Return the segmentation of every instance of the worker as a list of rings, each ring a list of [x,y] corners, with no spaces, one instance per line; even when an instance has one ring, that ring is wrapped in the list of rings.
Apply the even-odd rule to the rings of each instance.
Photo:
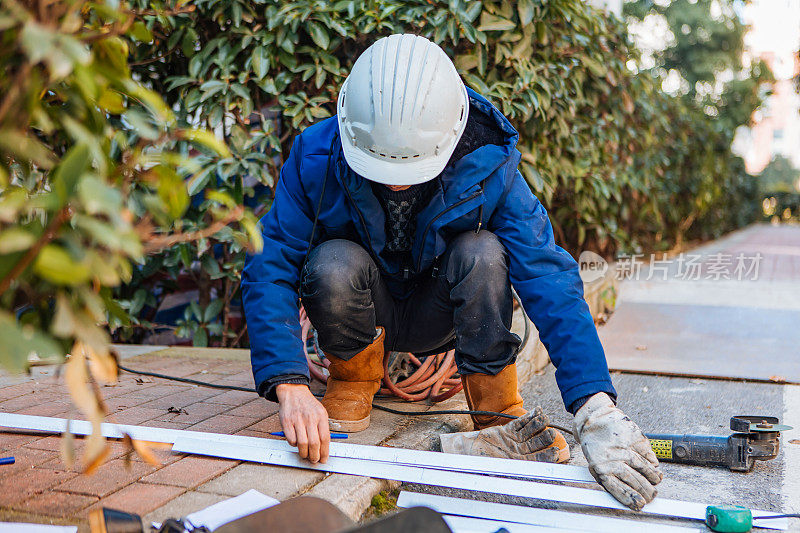
[[[287,439],[311,463],[328,459],[329,431],[356,432],[368,428],[372,401],[383,376],[382,357],[387,350],[431,355],[453,348],[469,409],[519,416],[518,420],[489,415],[472,415],[477,434],[443,438],[443,449],[481,453],[492,447],[537,460],[562,461],[570,456],[566,441],[539,409],[526,413],[518,390],[515,356],[521,341],[512,331],[512,285],[538,330],[556,369],[555,376],[566,408],[575,415],[574,431],[594,476],[617,499],[636,510],[654,498],[661,476],[655,455],[639,428],[615,406],[616,395],[574,258],[556,244],[547,213],[517,169],[521,156],[515,148],[519,135],[505,117],[484,97],[466,87],[445,51],[420,35],[393,35],[378,40],[358,57],[338,96],[337,115],[313,125],[297,136],[281,171],[271,209],[262,219],[263,250],[246,258],[242,286],[255,382],[261,396],[279,403],[279,418]],[[299,323],[300,301],[317,333],[319,344],[330,363],[327,389],[321,402],[311,394]]]

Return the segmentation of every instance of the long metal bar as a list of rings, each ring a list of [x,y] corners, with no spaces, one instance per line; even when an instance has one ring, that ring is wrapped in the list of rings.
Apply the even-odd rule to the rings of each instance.
[[[272,450],[246,445],[199,440],[186,437],[175,440],[173,451],[315,470],[393,480],[397,481],[530,498],[612,509],[630,511],[605,491],[468,473],[445,471],[420,467],[346,458],[331,457],[326,464],[313,464],[301,459],[297,453]],[[657,498],[641,511],[641,513],[705,521],[706,504]],[[763,521],[754,525],[771,529],[788,529],[788,520],[779,518]],[[765,516],[779,514],[754,509],[754,514]]]
[[[587,468],[571,465],[565,465],[497,458],[449,454],[429,451],[333,442],[330,447],[330,455],[335,457],[361,459],[391,463],[411,465],[450,471],[457,471],[511,477],[587,483],[596,483]],[[136,439],[154,442],[174,443],[175,439],[186,434],[197,439],[238,444],[248,444],[286,451],[296,451],[287,442],[264,438],[139,426],[104,423],[101,428],[105,437],[120,438],[123,432]],[[0,426],[21,429],[47,431],[59,433],[66,431],[67,419],[0,413]],[[91,423],[84,421],[71,421],[69,427],[72,434],[87,435],[92,432]]]
[[[404,508],[419,506],[429,507],[442,514],[468,517],[550,527],[564,527],[575,530],[596,533],[684,533],[691,532],[696,533],[697,529],[693,528],[603,516],[536,508],[518,505],[513,505],[402,491],[397,501],[398,506]]]
[[[392,454],[403,453],[407,450],[356,445],[332,444],[332,456],[326,465],[313,465],[299,458],[294,448],[279,440],[141,426],[103,423],[100,428],[105,437],[120,438],[126,433],[135,439],[163,443],[191,443],[197,454],[214,455],[205,451],[218,449],[224,458],[226,450],[236,450],[237,454],[248,458],[262,452],[254,460],[236,456],[231,458],[336,472],[329,467],[335,463],[342,473],[480,491],[559,501],[617,509],[628,509],[605,492],[587,489],[493,477],[460,471],[450,471],[418,465],[399,464],[386,460],[367,460],[357,455],[363,448],[396,450]],[[68,421],[62,418],[0,413],[0,427],[61,433],[67,431]],[[649,513],[703,520],[705,516],[705,505],[696,503],[658,498],[644,509]],[[73,434],[88,435],[93,431],[88,421],[69,421],[69,429]],[[759,522],[754,525],[773,529],[788,529],[788,519],[772,519]],[[463,480],[464,487],[454,487],[447,479]],[[754,510],[754,514],[769,516],[777,513]],[[404,477],[384,476],[388,471],[396,471]],[[428,478],[437,482],[420,481],[420,475],[426,473]],[[504,492],[503,486],[509,487],[514,493]],[[344,457],[336,457],[333,453],[349,454]],[[568,499],[561,500],[557,495],[563,493]],[[467,456],[456,456],[456,460],[464,460]],[[520,462],[527,465],[543,463]],[[481,488],[488,484],[495,488]],[[544,465],[554,467],[568,465]],[[269,462],[269,457],[278,462]],[[172,448],[176,451],[189,451]]]
[[[586,530],[578,530],[569,528],[555,527],[557,528],[516,523],[450,515],[444,515],[443,518],[450,528],[455,533],[495,533],[502,528],[506,530],[510,533],[586,533]]]

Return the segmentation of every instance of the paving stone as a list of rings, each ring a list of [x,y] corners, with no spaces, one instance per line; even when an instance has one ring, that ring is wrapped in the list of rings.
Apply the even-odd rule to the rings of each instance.
[[[249,392],[231,390],[209,399],[206,401],[213,403],[218,403],[237,406],[245,403],[253,399],[255,393]]]
[[[235,466],[239,461],[194,456],[190,456],[179,460],[141,479],[142,482],[193,488],[219,475]]]
[[[9,465],[4,465],[0,466],[0,478],[12,477],[17,475],[26,470],[28,470],[40,465],[45,464],[51,460],[58,457],[58,453],[52,451],[35,449],[23,447],[20,447],[3,453],[13,454],[16,463]],[[65,470],[63,467],[56,470]]]
[[[256,398],[225,413],[228,415],[248,417],[259,419],[265,418],[278,412],[278,403],[270,402],[262,398]]]
[[[58,491],[48,491],[31,497],[13,506],[15,510],[31,513],[36,515],[40,515],[56,517],[66,517],[74,515],[87,508],[98,501],[97,497],[89,496]]]
[[[184,429],[188,428],[192,424],[186,423],[178,423],[170,421],[164,420],[155,419],[149,420],[142,426],[161,428],[168,429]]]
[[[152,401],[151,399],[138,397],[124,396],[116,396],[112,397],[105,397],[104,402],[109,412],[112,413],[144,404]]]
[[[42,440],[43,436],[41,435],[18,433],[20,432],[0,432],[0,451],[12,451],[22,446],[26,446]]]
[[[85,439],[76,439],[74,443],[76,462],[71,468],[67,468],[62,459],[60,453],[54,452],[45,452],[53,454],[51,459],[38,465],[41,468],[47,468],[57,470],[64,470],[78,473],[82,473],[84,469],[82,458],[85,444]],[[107,456],[103,463],[104,464],[123,456],[130,451],[121,442],[108,440],[106,444],[108,452]],[[45,450],[36,450],[43,452]]]
[[[0,480],[0,508],[5,507],[10,507],[32,496],[67,480],[74,478],[77,474],[66,472],[40,468],[30,468],[18,472],[14,475],[5,477]]]
[[[193,431],[199,431],[226,434],[233,434],[259,421],[255,418],[247,418],[240,416],[230,416],[225,414],[214,416],[196,424],[190,426],[186,429]]]
[[[58,486],[57,490],[66,491],[93,496],[104,497],[119,490],[155,470],[156,468],[133,460],[127,466],[122,459],[115,459],[102,465],[91,475],[82,474]]]
[[[74,408],[72,404],[66,401],[48,401],[44,403],[30,406],[16,411],[17,414],[51,417],[57,417],[62,418],[68,413],[72,412]]]
[[[209,403],[203,402],[199,402],[189,405],[183,408],[185,413],[176,414],[170,413],[163,414],[157,419],[178,423],[195,424],[213,416],[220,414],[228,410],[230,408],[222,404]]]
[[[182,408],[194,403],[202,401],[210,401],[210,399],[221,394],[222,390],[196,387],[195,388],[170,394],[147,402],[147,407],[167,410],[169,407]]]
[[[244,463],[235,467],[218,477],[198,487],[197,490],[230,496],[236,496],[252,488],[282,501],[294,495],[304,491],[325,477],[324,473],[308,470],[285,467]]]
[[[51,394],[35,392],[30,393],[15,397],[0,403],[0,412],[15,413],[23,409],[30,408],[36,406],[63,399],[63,396]]]
[[[0,387],[0,400],[4,401],[18,396],[31,393],[35,390],[35,384],[29,382]]]
[[[106,507],[118,509],[137,514],[144,515],[164,505],[184,492],[183,488],[164,485],[157,485],[142,483],[133,483],[94,504],[86,510],[86,514],[95,508]]]
[[[58,452],[60,451],[60,441],[61,437],[59,436],[50,435],[50,436],[43,437],[39,436],[34,440],[25,445],[28,448],[32,448],[44,450],[48,450]]]
[[[113,421],[120,424],[139,425],[151,420],[164,416],[166,413],[166,409],[154,409],[147,407],[147,403],[140,406],[133,407],[116,412],[113,416]]]
[[[177,497],[146,515],[142,517],[143,523],[148,524],[154,522],[162,522],[169,518],[179,518],[229,498],[229,496],[217,494],[193,491],[189,491]]]
[[[189,386],[166,384],[146,384],[148,385],[127,390],[122,394],[114,394],[114,396],[122,396],[126,397],[151,399],[160,398],[172,394],[181,392],[189,389]]]
[[[253,431],[258,431],[263,433],[267,433],[279,431],[283,430],[277,413],[252,425],[246,428],[247,429]]]

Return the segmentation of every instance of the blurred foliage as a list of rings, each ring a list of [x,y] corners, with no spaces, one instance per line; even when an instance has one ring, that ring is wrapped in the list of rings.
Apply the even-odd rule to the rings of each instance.
[[[241,227],[255,229],[255,219],[231,196],[219,190],[204,203],[204,215],[188,222],[184,219],[191,199],[187,185],[211,162],[231,157],[230,150],[211,133],[182,121],[157,94],[140,83],[128,64],[130,42],[145,37],[147,30],[138,18],[156,11],[136,12],[113,3],[2,0],[0,9],[0,269],[0,366],[19,371],[33,362],[57,362],[70,353],[64,376],[73,399],[97,429],[105,410],[96,385],[117,380],[117,367],[109,346],[109,329],[133,323],[127,312],[112,296],[112,289],[135,278],[133,274],[147,264],[147,254],[223,231],[243,247],[251,241]],[[105,449],[98,431],[86,448],[89,468],[102,458]]]
[[[744,63],[744,36],[748,28],[739,17],[735,7],[743,3],[739,0],[674,0],[656,3],[651,0],[635,0],[625,5],[625,12],[636,19],[643,20],[649,17],[662,17],[669,33],[669,43],[655,54],[656,68],[662,77],[671,72],[679,73],[681,80],[680,94],[707,114],[720,122],[720,129],[732,132],[739,126],[748,124],[754,111],[766,95],[765,90],[774,79],[766,64],[758,58]]]
[[[131,69],[146,86],[162,95],[179,120],[215,130],[233,151],[233,157],[210,161],[188,183],[192,201],[182,220],[186,225],[203,216],[205,199],[221,190],[262,213],[269,209],[272,185],[294,136],[308,125],[333,114],[339,88],[358,55],[379,37],[404,31],[423,35],[440,44],[453,58],[466,83],[486,96],[505,113],[520,132],[521,171],[550,212],[559,242],[575,253],[588,248],[609,256],[619,250],[667,249],[685,237],[709,238],[752,220],[758,207],[753,180],[745,174],[741,160],[729,153],[733,131],[689,99],[663,93],[659,71],[638,72],[639,53],[629,40],[626,24],[577,0],[466,1],[323,0],[195,0],[186,8],[167,13],[174,3],[135,0],[140,33],[131,36]],[[151,258],[118,295],[138,318],[137,329],[121,330],[121,339],[141,340],[143,331],[156,328],[156,307],[174,291],[195,289],[175,332],[199,345],[245,345],[243,326],[235,306],[243,260],[242,248],[224,232],[213,237],[172,247]],[[747,120],[759,99],[742,99],[743,92],[718,96],[715,106],[729,106],[728,100],[742,101],[741,123]],[[741,32],[726,38],[725,53],[741,50]],[[698,68],[697,78],[708,79],[708,73]],[[677,65],[680,50],[670,53]]]
[[[294,136],[305,127],[334,113],[338,90],[358,55],[379,37],[407,31],[431,38],[451,54],[466,83],[489,98],[520,130],[521,171],[550,212],[559,243],[576,253],[585,248],[604,253],[671,248],[685,236],[707,239],[753,219],[754,184],[729,148],[733,132],[690,96],[665,94],[661,89],[663,68],[640,72],[639,52],[629,40],[626,24],[577,0],[466,1],[398,0],[339,1],[215,0],[174,1],[132,0],[127,4],[70,2],[43,3],[39,11],[10,2],[3,2],[0,127],[15,133],[0,135],[4,190],[0,210],[4,222],[0,251],[7,272],[22,263],[2,292],[4,309],[27,309],[15,323],[10,315],[0,327],[19,328],[29,323],[52,353],[64,353],[70,329],[52,318],[67,304],[84,311],[80,324],[101,324],[110,309],[109,325],[116,340],[141,341],[164,329],[197,345],[246,346],[246,332],[236,303],[245,247],[259,239],[250,209],[258,216],[269,210],[272,186]],[[745,91],[732,98],[717,94],[713,107],[728,106],[727,99],[741,101],[747,118],[757,102]],[[159,315],[170,299],[183,302],[178,318]],[[61,198],[68,200],[45,205],[34,197]]]
[[[766,194],[778,192],[793,193],[800,192],[800,171],[792,163],[789,159],[781,155],[777,155],[758,176],[759,188],[761,193]]]
[[[744,61],[744,36],[747,30],[736,10],[743,3],[737,0],[672,0],[668,2],[655,2],[651,0],[635,0],[626,2],[624,11],[633,21],[644,21],[653,27],[654,18],[661,18],[667,31],[665,47],[652,55],[656,65],[649,72],[657,79],[664,80],[677,73],[680,83],[675,96],[684,108],[678,120],[684,123],[695,143],[702,143],[702,147],[686,147],[695,155],[686,160],[685,172],[692,172],[692,164],[697,163],[695,170],[702,173],[687,187],[670,188],[679,204],[689,206],[694,198],[694,210],[687,212],[678,227],[681,231],[676,235],[678,243],[686,235],[693,238],[708,238],[754,220],[758,211],[758,189],[756,180],[745,172],[743,161],[730,150],[737,127],[750,125],[753,114],[769,94],[774,79],[767,65],[759,59]]]

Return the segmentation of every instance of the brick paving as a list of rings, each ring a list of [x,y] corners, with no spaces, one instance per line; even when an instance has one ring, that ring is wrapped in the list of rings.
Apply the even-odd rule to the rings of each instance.
[[[0,429],[0,456],[15,455],[17,464],[0,466],[0,521],[14,521],[79,525],[79,531],[86,531],[89,511],[104,506],[141,514],[147,523],[185,515],[253,488],[281,500],[306,492],[328,498],[356,520],[376,492],[396,486],[390,482],[335,474],[327,476],[321,472],[180,454],[165,450],[155,450],[162,464],[156,468],[128,451],[120,441],[108,440],[109,454],[92,475],[83,475],[81,465],[65,466],[60,455],[62,441],[59,436],[22,433]],[[276,405],[246,392],[214,389],[122,373],[119,383],[101,388],[112,422],[270,438],[269,432],[281,430]],[[232,350],[156,347],[154,352],[141,354],[147,347],[124,347],[122,351],[131,350],[130,356],[121,355],[125,366],[211,382],[253,387],[247,351]],[[73,408],[55,367],[34,367],[31,377],[0,376],[0,411],[79,419],[85,418]],[[352,437],[351,442],[367,444],[391,443],[405,447],[430,447],[432,435],[446,427],[466,429],[467,417],[427,418],[409,421],[376,410],[369,430]],[[461,394],[437,407],[455,409],[466,408]],[[389,403],[397,408],[427,410],[427,404]],[[76,453],[79,458],[84,445],[81,439],[75,440]]]
[[[80,463],[68,468],[60,458],[61,438],[57,436],[3,431],[0,435],[0,456],[14,455],[16,464],[0,467],[0,520],[17,520],[37,522],[70,522],[84,524],[90,510],[100,506],[115,507],[144,515],[164,506],[170,501],[219,477],[238,465],[238,461],[190,456],[163,451],[155,452],[162,460],[162,466],[151,466],[134,454],[129,454],[121,442],[109,440],[109,454],[104,463],[91,475],[82,474]],[[120,423],[233,434],[237,433],[270,438],[265,431],[278,429],[277,406],[250,393],[212,389],[123,373],[117,385],[101,387],[109,412],[108,421]],[[72,406],[63,383],[51,372],[19,382],[18,378],[0,377],[0,412],[84,419]],[[132,367],[202,380],[241,386],[253,386],[248,361],[186,358],[148,354],[128,359],[124,363]],[[208,495],[213,502],[224,499],[228,494],[210,491]],[[80,456],[84,444],[79,438],[76,442],[76,453]]]

